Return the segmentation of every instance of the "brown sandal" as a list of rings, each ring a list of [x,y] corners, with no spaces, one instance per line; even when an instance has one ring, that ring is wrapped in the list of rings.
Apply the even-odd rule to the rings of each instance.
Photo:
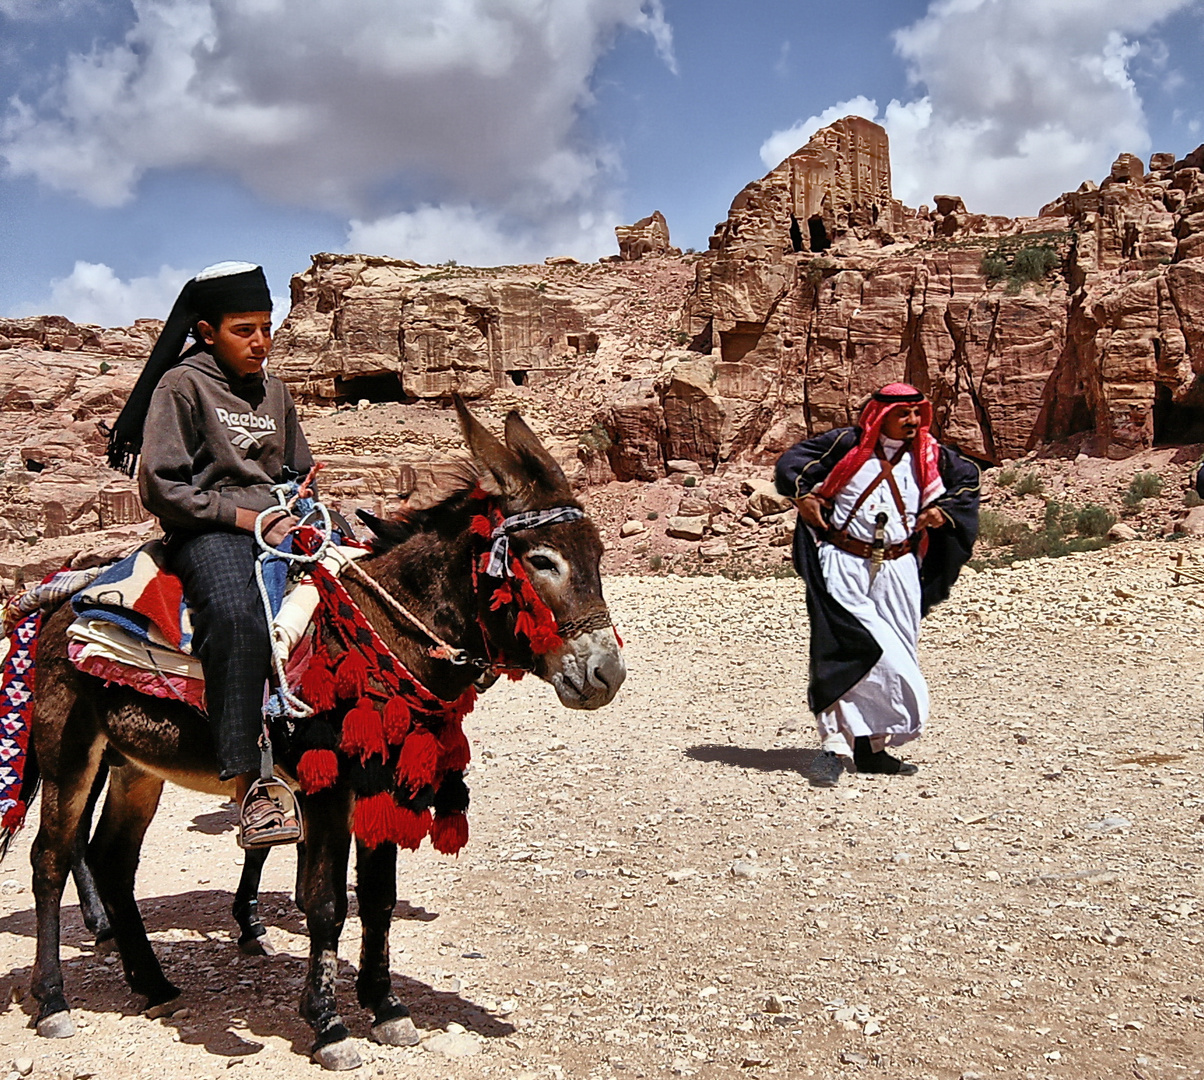
[[[287,812],[268,791],[268,785],[258,780],[249,790],[240,812],[238,845],[245,849],[297,843],[302,839],[302,828],[294,810]]]

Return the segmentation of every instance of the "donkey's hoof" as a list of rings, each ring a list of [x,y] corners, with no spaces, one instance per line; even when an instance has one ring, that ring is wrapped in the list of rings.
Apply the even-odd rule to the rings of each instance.
[[[108,934],[98,935],[95,940],[93,948],[94,957],[102,957],[116,952],[117,946],[115,937],[111,931]]]
[[[157,1019],[172,1016],[183,1007],[183,1003],[178,995],[170,1000],[149,1006],[144,1012],[144,1016],[149,1019]]]
[[[276,952],[271,944],[266,932],[258,936],[246,937],[241,937],[238,942],[239,949],[245,956],[273,957]]]
[[[348,1070],[357,1068],[362,1064],[362,1060],[350,1038],[320,1047],[313,1052],[312,1057],[315,1062],[325,1069],[332,1071]]]
[[[77,1030],[69,1011],[59,1011],[37,1021],[36,1028],[37,1034],[41,1037],[58,1039],[74,1037]]]
[[[420,1036],[411,1018],[407,1016],[392,1019],[373,1026],[370,1033],[372,1040],[383,1045],[400,1047],[417,1045],[420,1041]]]

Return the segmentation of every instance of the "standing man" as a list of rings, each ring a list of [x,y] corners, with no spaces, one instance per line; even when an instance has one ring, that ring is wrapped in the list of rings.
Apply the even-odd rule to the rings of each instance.
[[[980,483],[978,468],[952,449],[938,444],[930,433],[932,404],[911,385],[895,382],[876,392],[863,410],[858,427],[837,429],[795,445],[777,462],[775,478],[779,492],[792,498],[800,514],[794,540],[794,567],[805,580],[810,628],[809,706],[816,715],[823,750],[809,770],[812,786],[833,787],[850,762],[860,772],[910,776],[918,769],[885,751],[920,736],[929,710],[928,688],[916,661],[920,618],[948,595],[976,539]]]
[[[270,292],[262,269],[252,263],[226,262],[205,269],[185,285],[111,434],[108,449],[109,464],[133,475],[137,467],[142,502],[164,527],[170,568],[181,578],[193,612],[193,648],[205,673],[207,706],[223,780],[235,779],[240,812],[240,841],[244,848],[299,841],[300,823],[261,790],[248,800],[248,790],[259,775],[263,701],[272,656],[267,621],[254,570],[259,548],[253,532],[259,513],[277,505],[272,486],[307,472],[314,464],[287,387],[264,369],[272,339]],[[266,542],[278,546],[297,521],[283,510],[263,523]],[[183,352],[190,333],[196,344]]]

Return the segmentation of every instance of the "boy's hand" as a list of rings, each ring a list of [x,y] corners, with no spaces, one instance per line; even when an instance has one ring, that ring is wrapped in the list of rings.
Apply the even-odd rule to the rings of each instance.
[[[269,520],[268,526],[263,533],[265,541],[277,548],[284,540],[292,528],[299,524],[299,519],[294,516],[282,513],[279,517]]]

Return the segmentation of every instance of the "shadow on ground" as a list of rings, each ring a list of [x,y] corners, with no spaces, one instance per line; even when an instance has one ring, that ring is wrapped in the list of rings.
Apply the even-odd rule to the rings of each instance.
[[[279,1037],[290,1041],[293,1052],[306,1057],[311,1050],[313,1035],[296,1010],[308,968],[307,958],[279,952],[269,957],[242,956],[231,934],[237,929],[229,913],[233,895],[223,890],[198,890],[174,895],[145,898],[139,904],[149,933],[180,930],[196,932],[198,939],[153,943],[168,978],[181,988],[180,1004],[190,1011],[181,1017],[165,1017],[161,1022],[177,1029],[181,1043],[200,1045],[210,1054],[229,1059],[253,1056],[265,1047],[254,1038]],[[81,951],[63,960],[67,996],[74,1009],[129,1017],[143,1011],[145,1000],[129,991],[114,953],[108,958],[97,951],[76,905],[62,908],[62,945]],[[515,1027],[461,994],[440,989],[396,971],[392,979],[398,996],[411,1007],[415,1022],[423,1029],[445,1028],[453,1021],[489,1040],[515,1034]],[[355,1003],[355,967],[341,962],[338,977],[340,1010],[353,1035],[366,1036],[373,1017]],[[261,909],[269,926],[304,937],[304,919],[286,892],[262,893]],[[32,1018],[37,1004],[29,993],[30,966],[12,968],[0,978],[4,1003],[14,1003]],[[0,918],[0,932],[35,938],[36,924],[32,908]],[[396,918],[427,923],[439,915],[401,900]]]
[[[792,772],[804,775],[819,751],[812,749],[787,748],[783,749],[763,749],[713,744],[705,744],[685,749],[685,756],[693,760],[706,763],[716,763],[743,769],[751,769],[763,772]]]

